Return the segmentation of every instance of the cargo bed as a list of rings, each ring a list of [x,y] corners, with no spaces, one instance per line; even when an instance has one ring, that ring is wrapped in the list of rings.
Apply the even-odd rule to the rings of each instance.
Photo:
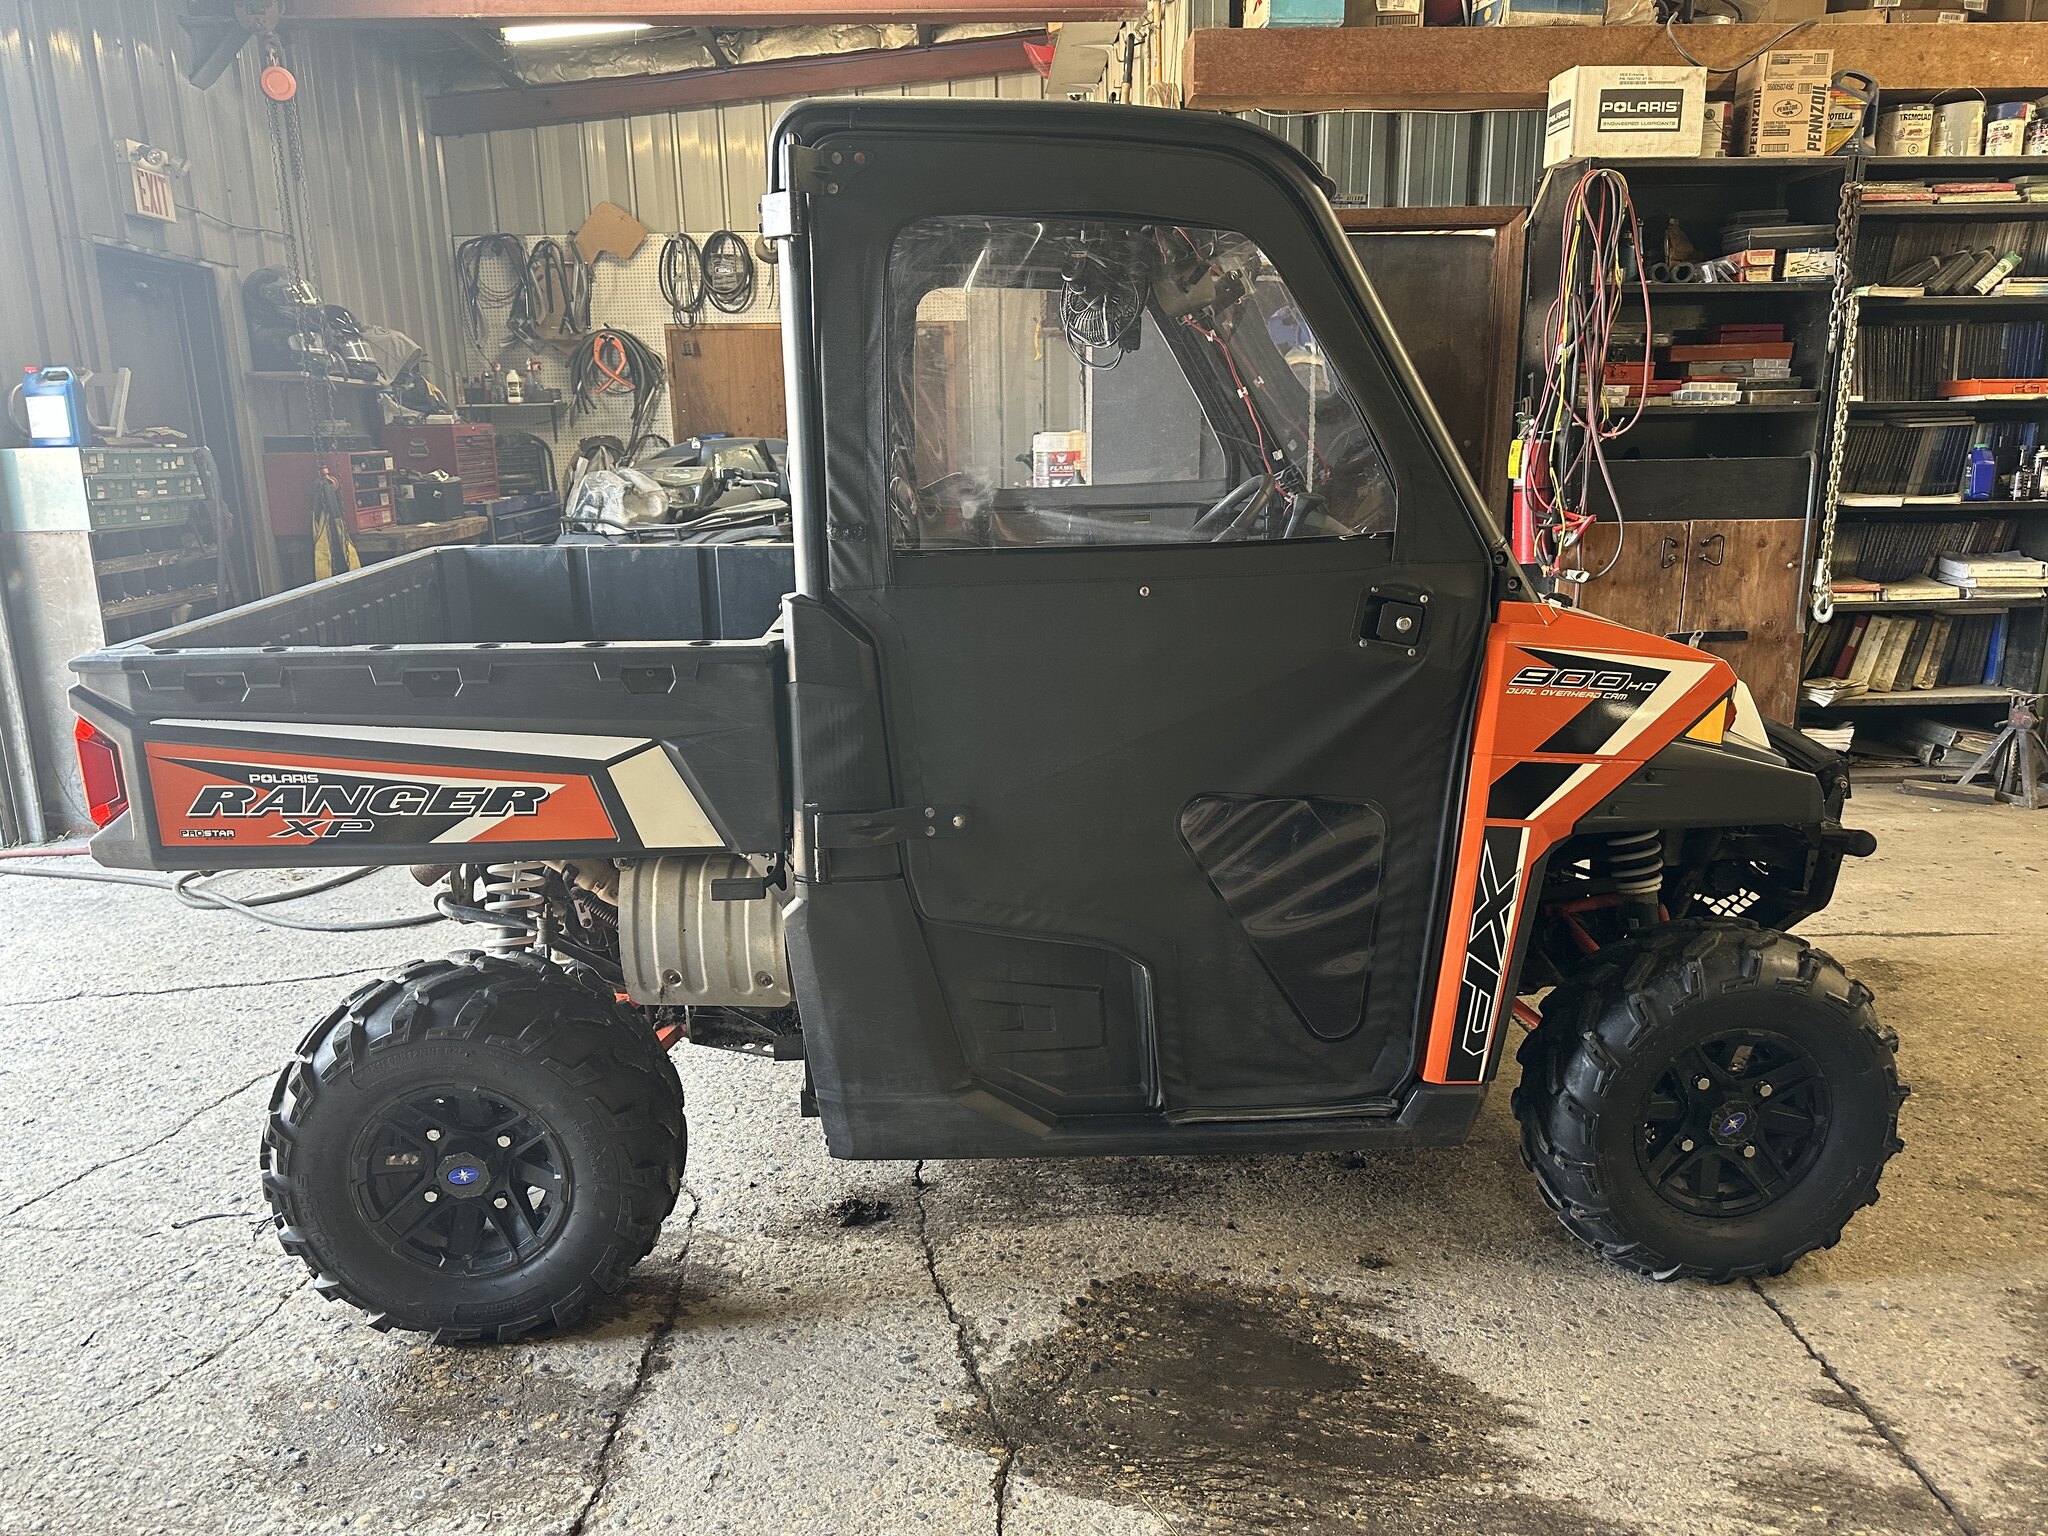
[[[427,550],[85,656],[75,662],[77,711],[118,750],[130,810],[99,835],[94,850],[108,864],[167,869],[625,855],[709,847],[774,855],[784,848],[787,805],[781,744],[784,665],[777,620],[794,571],[789,546],[516,546]]]

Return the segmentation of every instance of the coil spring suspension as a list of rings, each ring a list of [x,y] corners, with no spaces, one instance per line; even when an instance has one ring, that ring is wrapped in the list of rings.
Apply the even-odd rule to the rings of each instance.
[[[482,943],[490,953],[512,953],[539,946],[545,907],[543,888],[545,865],[535,862],[515,862],[482,867],[479,879],[479,905],[486,911],[509,919],[506,925],[488,930]]]
[[[1664,861],[1661,835],[1653,830],[1610,834],[1605,840],[1606,852],[1604,872],[1622,898],[1619,912],[1624,929],[1632,930],[1653,925],[1658,919],[1659,898],[1661,894]]]

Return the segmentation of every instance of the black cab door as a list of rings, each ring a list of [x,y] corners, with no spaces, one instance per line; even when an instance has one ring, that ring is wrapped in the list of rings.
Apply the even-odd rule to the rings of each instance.
[[[1202,1125],[1389,1114],[1415,1074],[1499,541],[1367,289],[1309,164],[1280,141],[1229,120],[1138,109],[988,103],[840,101],[801,105],[779,128],[786,297],[801,589],[792,614],[803,876],[814,899],[791,932],[823,1092],[852,1092],[877,1030],[944,1064],[928,1077],[873,1067],[868,1086],[905,1109],[931,1087],[1052,1138],[1118,1124],[1123,1147]],[[807,683],[827,629],[866,658],[839,683],[874,698],[836,711],[829,742]],[[826,893],[865,882],[864,940],[826,933]],[[913,1141],[882,1134],[859,1142],[908,1154]]]

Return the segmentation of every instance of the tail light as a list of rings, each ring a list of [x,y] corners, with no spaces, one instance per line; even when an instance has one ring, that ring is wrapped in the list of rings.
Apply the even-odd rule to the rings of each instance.
[[[128,800],[119,752],[113,743],[88,720],[80,718],[75,722],[74,739],[90,816],[95,826],[104,828],[128,810]]]

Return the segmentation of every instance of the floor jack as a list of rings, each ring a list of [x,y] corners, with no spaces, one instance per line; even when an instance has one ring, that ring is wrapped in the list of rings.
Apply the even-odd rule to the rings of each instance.
[[[2040,736],[2039,694],[2013,694],[2008,718],[1990,745],[1954,779],[1911,779],[1900,784],[1904,792],[1980,804],[2002,802],[2037,810],[2040,805],[2040,778],[2043,767],[2048,765],[2048,745]],[[1982,782],[1976,782],[1979,774],[1986,774]]]

